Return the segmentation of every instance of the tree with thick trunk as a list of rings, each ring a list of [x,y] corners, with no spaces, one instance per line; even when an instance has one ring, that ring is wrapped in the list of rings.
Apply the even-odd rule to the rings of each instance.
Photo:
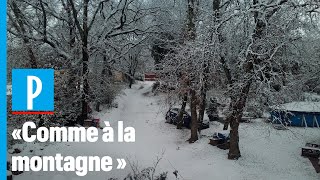
[[[189,143],[193,143],[198,140],[198,127],[197,110],[197,104],[196,91],[192,89],[190,91],[190,101],[191,117],[191,136],[189,140]]]
[[[230,122],[230,144],[229,148],[228,159],[237,159],[242,156],[241,155],[239,145],[239,126],[243,113],[246,103],[247,98],[250,90],[251,82],[252,81],[249,81],[245,83],[245,84],[241,89],[240,93],[233,97],[232,100],[236,99],[236,101],[232,101],[230,107],[231,105],[231,112],[229,116],[227,118],[227,122]]]
[[[207,83],[205,82],[204,83],[201,88],[200,101],[199,107],[199,111],[198,122],[201,123],[203,122],[206,106],[206,102],[207,86],[205,84]],[[207,80],[203,80],[205,81],[206,81]]]
[[[228,155],[228,159],[238,159],[241,155],[239,145],[239,124],[242,117],[243,113],[250,90],[251,85],[254,74],[253,70],[254,66],[261,64],[261,62],[266,58],[255,53],[255,48],[259,48],[258,42],[263,38],[265,30],[267,25],[266,23],[279,8],[283,4],[287,2],[287,0],[282,0],[275,7],[271,7],[270,10],[266,9],[265,12],[260,12],[259,9],[255,10],[253,14],[255,25],[254,32],[252,35],[252,41],[250,48],[254,48],[247,53],[246,58],[244,64],[244,74],[242,75],[242,79],[239,79],[242,85],[237,87],[233,86],[236,91],[232,91],[241,93],[234,93],[235,95],[231,97],[231,112],[228,116],[226,121],[230,123],[230,147]],[[259,4],[259,0],[253,0],[253,5],[255,6]]]
[[[182,104],[178,115],[177,118],[177,129],[182,129],[184,123],[183,120],[183,115],[185,111],[188,99],[188,93],[184,93],[183,96]]]
[[[72,13],[75,24],[80,34],[82,55],[82,85],[81,106],[81,113],[80,124],[83,125],[84,121],[84,120],[88,119],[89,107],[89,89],[88,76],[89,72],[88,65],[89,61],[88,42],[88,38],[90,29],[92,24],[95,19],[95,15],[89,24],[88,19],[88,8],[89,0],[83,0],[82,25],[81,25],[79,20],[77,16],[78,16],[78,12],[74,4],[74,0],[68,0],[71,6]],[[96,9],[99,9],[100,5],[99,7]]]
[[[194,41],[196,37],[196,29],[195,25],[196,11],[196,0],[187,0],[188,4],[187,5],[187,20],[185,36],[186,41]],[[182,102],[179,114],[177,118],[177,129],[181,129],[183,125],[183,113],[185,112],[186,104],[187,106],[188,94],[184,92]],[[190,80],[186,79],[186,83],[187,82]],[[187,77],[188,76],[184,76],[183,78]],[[196,115],[196,116],[198,115],[194,114],[192,115]],[[188,82],[187,85],[188,87]],[[188,88],[187,86],[186,88]],[[196,118],[197,120],[197,117]]]

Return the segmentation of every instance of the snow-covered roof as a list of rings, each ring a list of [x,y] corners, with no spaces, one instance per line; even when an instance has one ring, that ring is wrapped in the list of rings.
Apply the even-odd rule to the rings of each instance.
[[[290,103],[283,104],[279,105],[276,105],[271,107],[272,109],[283,110],[289,111],[302,112],[320,112],[320,102],[292,102]]]

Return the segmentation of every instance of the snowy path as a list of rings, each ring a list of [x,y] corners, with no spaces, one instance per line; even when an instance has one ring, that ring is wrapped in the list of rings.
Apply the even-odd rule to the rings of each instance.
[[[292,131],[276,131],[266,124],[261,122],[241,125],[240,135],[241,139],[242,158],[237,161],[226,160],[227,152],[208,145],[208,138],[204,137],[192,145],[185,142],[189,137],[189,130],[176,130],[174,126],[164,123],[164,112],[161,110],[160,97],[150,96],[144,96],[143,93],[149,91],[152,84],[148,83],[141,83],[134,85],[133,89],[125,89],[123,95],[119,96],[117,100],[119,107],[111,110],[112,111],[105,110],[96,115],[102,121],[110,121],[112,127],[117,127],[117,121],[124,121],[124,126],[133,126],[136,130],[136,143],[105,143],[100,141],[96,143],[73,143],[49,145],[44,151],[35,151],[46,155],[54,155],[59,152],[63,155],[71,155],[75,156],[84,155],[112,156],[115,164],[116,158],[127,158],[132,163],[136,163],[142,168],[153,166],[158,157],[163,157],[157,169],[158,172],[168,171],[169,179],[176,179],[172,172],[177,169],[181,175],[179,178],[187,180],[239,180],[252,179],[275,180],[279,179],[298,180],[305,179],[316,180],[320,180],[320,174],[316,174],[311,164],[307,159],[300,157],[300,146],[305,143],[305,139],[311,140],[320,139],[320,130],[316,129],[293,128]],[[125,170],[116,170],[116,164],[111,172],[89,172],[87,176],[79,178],[72,172],[43,173],[27,172],[15,177],[15,180],[43,180],[50,179],[63,180],[72,179],[105,180],[112,177],[125,177],[130,171],[130,165],[128,164]],[[203,134],[208,135],[221,130],[221,125],[217,123],[212,123],[210,129],[204,131]]]

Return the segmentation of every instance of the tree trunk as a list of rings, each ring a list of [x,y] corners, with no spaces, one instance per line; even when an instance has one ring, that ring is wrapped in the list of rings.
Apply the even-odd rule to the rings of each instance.
[[[128,74],[129,76],[128,75],[129,81],[129,88],[131,89],[134,82],[134,76],[131,70],[130,70]]]
[[[83,80],[83,85],[82,102],[82,111],[81,116],[82,116],[80,124],[83,125],[84,121],[84,120],[88,119],[88,94],[89,90],[88,77],[88,61],[89,57],[87,51],[87,45],[85,42],[82,51],[83,59],[82,57],[83,63],[83,67],[82,72],[83,72],[82,76]]]
[[[88,18],[88,4],[89,0],[84,0],[84,4],[83,21],[83,31],[82,44],[83,42],[82,49],[82,63],[83,67],[82,72],[83,84],[82,103],[82,111],[81,120],[80,124],[83,125],[85,119],[88,119],[88,109],[89,105],[88,100],[89,91],[88,74],[89,73],[88,66],[89,59],[88,46],[88,28],[87,24]]]
[[[188,8],[187,12],[188,12],[187,16],[188,20],[187,27],[187,39],[190,40],[195,40],[196,36],[196,30],[195,23],[196,13],[195,0],[188,0]]]
[[[182,105],[180,109],[179,114],[177,118],[177,129],[182,129],[183,125],[184,121],[183,123],[183,113],[185,112],[186,104],[187,106],[188,95],[186,92],[183,97]]]
[[[248,81],[242,89],[241,89],[238,100],[236,102],[232,102],[232,113],[227,117],[227,121],[230,122],[230,128],[231,126],[230,135],[230,146],[229,148],[228,159],[237,159],[242,156],[241,155],[239,145],[239,134],[238,130],[239,128],[239,124],[243,114],[243,112],[249,92],[250,91],[251,81]],[[235,99],[237,98],[232,98]]]
[[[100,102],[98,102],[97,101],[95,110],[98,112],[100,112]]]
[[[233,105],[231,104],[236,103],[236,98],[233,96],[230,97],[231,100],[228,111],[231,112],[233,112]],[[230,120],[230,118],[226,118],[224,122],[224,125],[223,130],[227,130],[229,126]]]
[[[191,90],[190,93],[191,98],[190,100],[191,116],[191,136],[189,140],[189,143],[193,143],[198,140],[198,127],[197,110],[197,105],[196,94],[195,90]]]
[[[134,81],[130,76],[129,81],[129,88],[131,89]]]
[[[204,118],[205,111],[206,105],[206,98],[208,85],[208,81],[209,69],[210,65],[209,61],[205,60],[203,74],[203,83],[201,89],[201,93],[200,97],[201,99],[199,113],[199,120],[198,118],[199,123],[202,123]]]
[[[28,53],[29,59],[29,61],[31,68],[37,68],[38,65],[37,64],[36,58],[32,49],[30,45],[29,40],[24,39],[24,44],[26,45]]]
[[[228,157],[228,159],[237,159],[241,156],[239,146],[239,132],[238,134],[239,123],[242,117],[244,108],[246,104],[246,102],[250,89],[251,84],[251,80],[247,80],[244,85],[240,92],[240,93],[237,98],[231,98],[234,99],[238,99],[237,102],[233,103],[231,117],[226,118],[229,120],[231,129],[230,132],[230,147]],[[254,44],[257,40],[262,38],[266,26],[265,21],[260,18],[259,15],[259,11],[255,11],[254,14],[254,19],[256,24],[253,35],[252,34],[253,42]],[[246,58],[245,69],[245,75],[243,75],[244,79],[249,79],[252,74],[252,70],[254,65],[254,63],[259,64],[264,59],[259,59],[259,58],[256,54],[250,53],[249,53]],[[259,1],[257,0],[253,0],[253,4],[255,5],[259,3]],[[273,12],[270,14],[272,15],[268,14],[268,16],[272,16]]]
[[[232,86],[233,84],[233,79],[230,68],[229,67],[225,59],[225,55],[224,54],[220,54],[219,61],[221,64],[223,70],[226,77],[227,82],[228,86]],[[214,21],[217,25],[218,24],[221,22],[221,0],[213,0],[213,11]],[[222,26],[220,26],[217,30],[216,32],[218,36],[218,41],[220,45],[221,46],[222,46],[224,42],[224,38],[221,32],[222,30]],[[236,100],[233,95],[232,97],[231,95],[231,101],[230,105],[229,110],[231,113],[233,111],[233,107],[232,104],[236,102]],[[227,130],[230,122],[230,118],[226,118],[224,123],[224,127],[223,130]]]
[[[196,36],[195,19],[195,0],[188,0],[187,9],[187,26],[186,39],[190,41],[191,39],[191,41],[195,40]],[[183,97],[183,100],[181,108],[179,114],[177,118],[177,129],[182,129],[183,125],[183,114],[185,111],[186,106],[188,98],[188,94],[186,92]],[[187,86],[190,84],[186,83],[188,84]]]
[[[239,126],[239,121],[236,117],[232,117],[235,119],[230,123],[231,130],[230,131],[230,143],[229,148],[228,159],[237,159],[242,156],[241,155],[241,154],[239,146],[239,134],[238,130]]]
[[[206,88],[204,84],[201,90],[201,100],[199,110],[199,116],[198,121],[200,125],[203,121],[205,112],[206,104]]]

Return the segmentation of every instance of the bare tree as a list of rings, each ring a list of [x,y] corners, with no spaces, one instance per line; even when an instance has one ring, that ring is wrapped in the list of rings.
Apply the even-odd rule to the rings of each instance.
[[[26,34],[28,33],[27,24],[25,20],[25,18],[22,12],[18,6],[15,1],[10,1],[9,0],[8,5],[12,11],[12,13],[8,13],[8,17],[13,28],[14,28],[17,33],[22,34]],[[35,55],[31,46],[30,41],[27,37],[23,36],[21,36],[22,39],[25,46],[26,46],[29,58],[29,63],[31,68],[37,68],[37,61]]]
[[[216,12],[215,16],[216,20],[216,35],[219,45],[225,48],[230,45],[228,41],[235,43],[235,39],[229,40],[222,34],[221,28],[224,26],[224,28],[233,27],[227,22],[240,23],[245,27],[249,29],[250,34],[243,30],[242,34],[243,40],[248,42],[238,46],[238,55],[233,52],[221,52],[219,56],[219,60],[225,73],[226,78],[229,85],[231,87],[228,93],[231,100],[230,107],[230,111],[225,121],[230,124],[230,148],[228,156],[229,159],[238,159],[241,155],[239,145],[239,126],[251,89],[254,84],[260,84],[274,82],[276,78],[271,78],[271,76],[284,74],[279,71],[275,73],[275,64],[282,64],[281,57],[285,56],[284,51],[289,44],[297,39],[297,34],[291,33],[295,29],[300,27],[296,26],[287,27],[285,22],[290,19],[295,20],[297,16],[288,16],[283,13],[297,11],[297,7],[311,6],[314,7],[314,4],[308,2],[301,4],[298,3],[293,6],[285,0],[277,1],[261,1],[253,0],[251,4],[230,4],[224,10],[225,16],[221,17],[221,10],[217,11],[221,7],[221,2],[215,1],[214,6],[219,8],[214,8]],[[281,21],[276,25],[271,22],[277,19],[285,18]],[[244,14],[242,20],[234,17],[240,13]],[[233,62],[237,64],[236,68],[229,68],[229,64]],[[276,30],[280,27],[284,29],[289,28],[281,31]],[[279,37],[274,40],[273,36]],[[231,59],[226,59],[226,55]],[[234,13],[230,13],[233,9]],[[251,16],[253,18],[246,19]]]
[[[195,25],[196,17],[196,9],[197,9],[196,5],[197,5],[195,0],[188,0],[187,3],[187,22],[186,26],[185,37],[186,41],[194,41],[196,37],[196,29]],[[186,91],[184,95],[183,93],[183,98],[181,108],[179,114],[177,118],[177,129],[181,129],[183,124],[183,112],[185,112],[186,104],[187,104],[188,96],[187,92]],[[197,115],[197,114],[192,113],[191,116],[194,116],[192,119],[196,119],[198,118],[193,118],[198,116]],[[190,122],[195,126],[197,126],[198,123],[196,122]],[[192,141],[196,141],[198,138],[194,136]],[[190,99],[190,101],[194,101],[194,99]],[[196,107],[192,106],[191,109]],[[194,102],[192,105],[196,105]],[[196,97],[195,95],[192,97]],[[192,111],[195,112],[197,111]],[[194,134],[196,133],[191,133]]]
[[[70,74],[74,75],[72,79],[70,75],[69,84],[71,90],[80,92],[80,98],[76,98],[81,103],[80,124],[88,117],[90,101],[90,95],[93,90],[90,87],[89,79],[90,69],[90,64],[93,60],[92,57],[98,57],[105,60],[108,59],[104,64],[106,68],[111,67],[114,62],[119,60],[128,54],[130,48],[134,47],[144,39],[148,38],[148,34],[153,33],[153,28],[158,25],[151,23],[146,26],[144,23],[147,19],[156,13],[159,9],[145,6],[140,1],[128,0],[113,1],[105,0],[89,2],[89,0],[58,0],[54,1],[40,0],[39,1],[11,0],[9,3],[10,9],[8,13],[10,25],[8,31],[17,38],[21,38],[27,46],[30,58],[30,63],[32,67],[36,67],[37,63],[30,42],[39,43],[42,48],[50,48],[55,52],[58,57],[63,59],[61,64],[66,68],[70,69]],[[126,37],[133,34],[137,40],[131,43]],[[20,9],[27,6],[30,8]],[[113,68],[117,70],[123,68]]]

